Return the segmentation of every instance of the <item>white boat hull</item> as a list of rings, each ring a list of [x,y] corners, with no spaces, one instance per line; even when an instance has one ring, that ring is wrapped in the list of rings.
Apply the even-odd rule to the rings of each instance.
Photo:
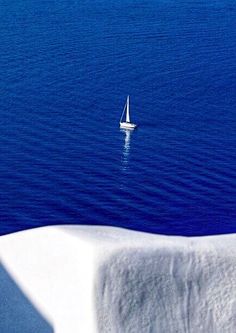
[[[120,128],[127,129],[134,129],[138,126],[136,124],[128,122],[120,122]]]

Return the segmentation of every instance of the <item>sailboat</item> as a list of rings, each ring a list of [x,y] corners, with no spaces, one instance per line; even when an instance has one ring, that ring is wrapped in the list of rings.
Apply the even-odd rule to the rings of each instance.
[[[138,126],[130,121],[130,99],[128,95],[127,98],[126,103],[121,116],[120,121],[120,128],[124,129],[128,129],[132,130],[136,128]],[[125,113],[126,113],[125,120],[126,121],[122,121]]]

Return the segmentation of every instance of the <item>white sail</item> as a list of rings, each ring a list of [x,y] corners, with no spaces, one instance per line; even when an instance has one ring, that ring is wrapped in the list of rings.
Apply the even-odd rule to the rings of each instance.
[[[127,101],[126,101],[122,114],[120,120],[120,124],[122,122],[124,114],[126,111],[127,105]]]
[[[134,129],[138,126],[135,124],[130,122],[130,99],[128,95],[127,98],[121,117],[120,120],[120,128],[125,129]],[[124,113],[125,115],[125,121],[123,121]]]
[[[127,98],[126,113],[126,122],[128,122],[129,124],[130,120],[129,107],[129,95]]]

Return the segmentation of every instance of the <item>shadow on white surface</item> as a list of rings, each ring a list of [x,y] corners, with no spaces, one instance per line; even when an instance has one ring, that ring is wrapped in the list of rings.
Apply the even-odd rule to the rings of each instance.
[[[8,272],[4,266],[0,262],[0,332],[5,333],[30,333],[34,332],[41,333],[53,333],[54,331],[52,327],[42,315],[38,311],[35,307],[26,296]]]

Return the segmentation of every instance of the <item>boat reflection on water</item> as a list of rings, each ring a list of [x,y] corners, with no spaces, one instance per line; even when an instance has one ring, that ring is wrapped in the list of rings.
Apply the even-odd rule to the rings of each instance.
[[[125,135],[124,145],[123,149],[122,162],[122,168],[123,170],[127,170],[128,169],[128,165],[130,152],[130,143],[132,132],[132,130],[125,129],[121,129],[121,133],[122,131]]]

